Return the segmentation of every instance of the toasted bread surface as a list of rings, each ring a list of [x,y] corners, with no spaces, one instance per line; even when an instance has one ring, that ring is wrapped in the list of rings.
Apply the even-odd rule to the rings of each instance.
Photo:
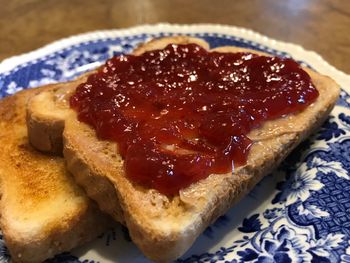
[[[110,222],[109,217],[101,213],[95,204],[87,197],[85,193],[75,182],[72,176],[66,169],[62,157],[44,155],[32,148],[28,142],[25,118],[26,104],[30,98],[41,91],[47,90],[49,88],[42,88],[23,91],[0,101],[0,144],[3,148],[0,152],[0,179],[1,193],[0,208],[1,214],[0,223],[6,243],[14,262],[40,262],[61,252],[69,250],[101,234]]]
[[[67,107],[69,97],[74,90],[78,83],[85,82],[89,74],[93,73],[92,71],[88,74],[84,74],[76,79],[75,81],[49,85],[45,86],[45,90],[40,92],[29,100],[26,109],[28,140],[38,150],[43,152],[61,155],[63,150],[62,137],[64,126],[64,122],[65,116],[69,113],[69,109]]]
[[[146,256],[155,261],[164,262],[178,258],[187,250],[202,231],[256,185],[261,180],[263,176],[270,172],[286,157],[289,152],[321,125],[333,107],[339,95],[339,87],[333,80],[305,68],[320,94],[317,100],[304,111],[267,122],[259,128],[252,131],[248,136],[254,142],[245,165],[235,169],[234,173],[212,175],[180,191],[179,195],[174,197],[167,197],[152,189],[146,189],[130,181],[125,175],[123,167],[123,160],[119,154],[117,144],[97,139],[94,130],[86,124],[77,121],[75,112],[71,110],[63,117],[65,125],[63,136],[64,154],[68,168],[73,174],[77,180],[86,190],[89,196],[96,200],[101,208],[120,221],[118,212],[121,206],[123,217],[133,240],[140,248]],[[170,43],[184,44],[193,42],[199,44],[208,49],[208,44],[201,40],[185,37],[171,37],[151,41],[134,50],[134,54],[141,54],[146,51],[163,48]],[[214,50],[221,52],[255,51],[232,47],[222,47]]]

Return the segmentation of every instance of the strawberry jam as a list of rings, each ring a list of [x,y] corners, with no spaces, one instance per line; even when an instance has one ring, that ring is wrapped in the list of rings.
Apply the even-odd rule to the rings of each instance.
[[[313,85],[309,75],[292,59],[262,56],[249,53],[229,53],[209,52],[196,44],[178,45],[172,44],[161,50],[147,52],[139,56],[129,55],[121,55],[110,59],[94,74],[90,75],[86,83],[80,84],[70,100],[71,107],[77,111],[79,120],[90,125],[95,129],[98,138],[114,141],[118,144],[119,152],[123,158],[127,177],[136,183],[148,188],[153,188],[166,195],[175,195],[183,188],[214,173],[218,174],[230,172],[236,167],[245,164],[252,141],[246,136],[252,129],[258,127],[265,121],[304,109],[318,98],[318,91]]]

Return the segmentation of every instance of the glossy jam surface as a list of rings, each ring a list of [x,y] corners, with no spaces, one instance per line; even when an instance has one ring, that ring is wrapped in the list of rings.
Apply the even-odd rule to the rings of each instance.
[[[168,45],[165,49],[147,52],[140,56],[122,55],[111,59],[84,83],[78,86],[75,93],[70,99],[71,107],[77,111],[79,120],[93,126],[99,139],[107,139],[117,142],[119,151],[124,160],[126,174],[132,181],[148,188],[153,188],[166,195],[175,195],[181,189],[214,173],[228,173],[235,167],[245,164],[252,141],[246,136],[252,129],[260,126],[262,122],[304,109],[318,97],[318,92],[311,82],[309,75],[292,60],[273,57],[266,57],[248,53],[227,53],[209,52],[194,43],[187,45]]]

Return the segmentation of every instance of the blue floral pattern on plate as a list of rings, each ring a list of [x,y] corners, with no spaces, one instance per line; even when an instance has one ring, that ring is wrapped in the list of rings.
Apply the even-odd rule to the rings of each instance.
[[[274,173],[268,176],[245,198],[225,215],[221,217],[202,234],[191,249],[176,262],[350,262],[350,96],[344,88],[333,112],[319,131],[293,151]],[[0,97],[8,96],[24,88],[33,87],[55,82],[69,80],[86,71],[98,66],[111,56],[129,52],[140,43],[154,37],[177,34],[176,30],[165,31],[155,27],[154,31],[111,37],[103,37],[92,40],[87,40],[62,48],[23,64],[15,66],[11,70],[0,73]],[[67,252],[45,262],[84,262],[88,263],[99,262],[143,262],[147,261],[133,245],[124,227],[116,226],[92,243],[72,252]],[[275,55],[293,57],[284,51],[280,51],[245,38],[232,35],[198,30],[194,26],[193,32],[185,34],[202,38],[209,42],[211,47],[228,45],[251,48]],[[10,256],[0,235],[0,262],[9,262]],[[114,247],[120,247],[123,253],[116,253]],[[305,65],[312,67],[307,61],[299,61]]]

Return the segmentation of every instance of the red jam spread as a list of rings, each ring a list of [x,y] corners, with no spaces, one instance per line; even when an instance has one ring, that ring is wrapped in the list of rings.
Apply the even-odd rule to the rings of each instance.
[[[148,188],[153,188],[166,195],[177,195],[179,190],[212,174],[220,174],[230,172],[236,167],[245,164],[252,141],[246,136],[252,129],[258,127],[265,121],[304,109],[318,97],[318,91],[313,85],[309,76],[295,61],[285,58],[270,57],[247,53],[229,53],[209,52],[196,44],[178,45],[172,44],[161,50],[147,52],[139,56],[123,55],[113,57],[84,83],[79,85],[70,100],[71,107],[77,111],[79,120],[90,125],[95,129],[98,138],[117,142],[119,151],[124,160],[126,175],[134,182]]]

